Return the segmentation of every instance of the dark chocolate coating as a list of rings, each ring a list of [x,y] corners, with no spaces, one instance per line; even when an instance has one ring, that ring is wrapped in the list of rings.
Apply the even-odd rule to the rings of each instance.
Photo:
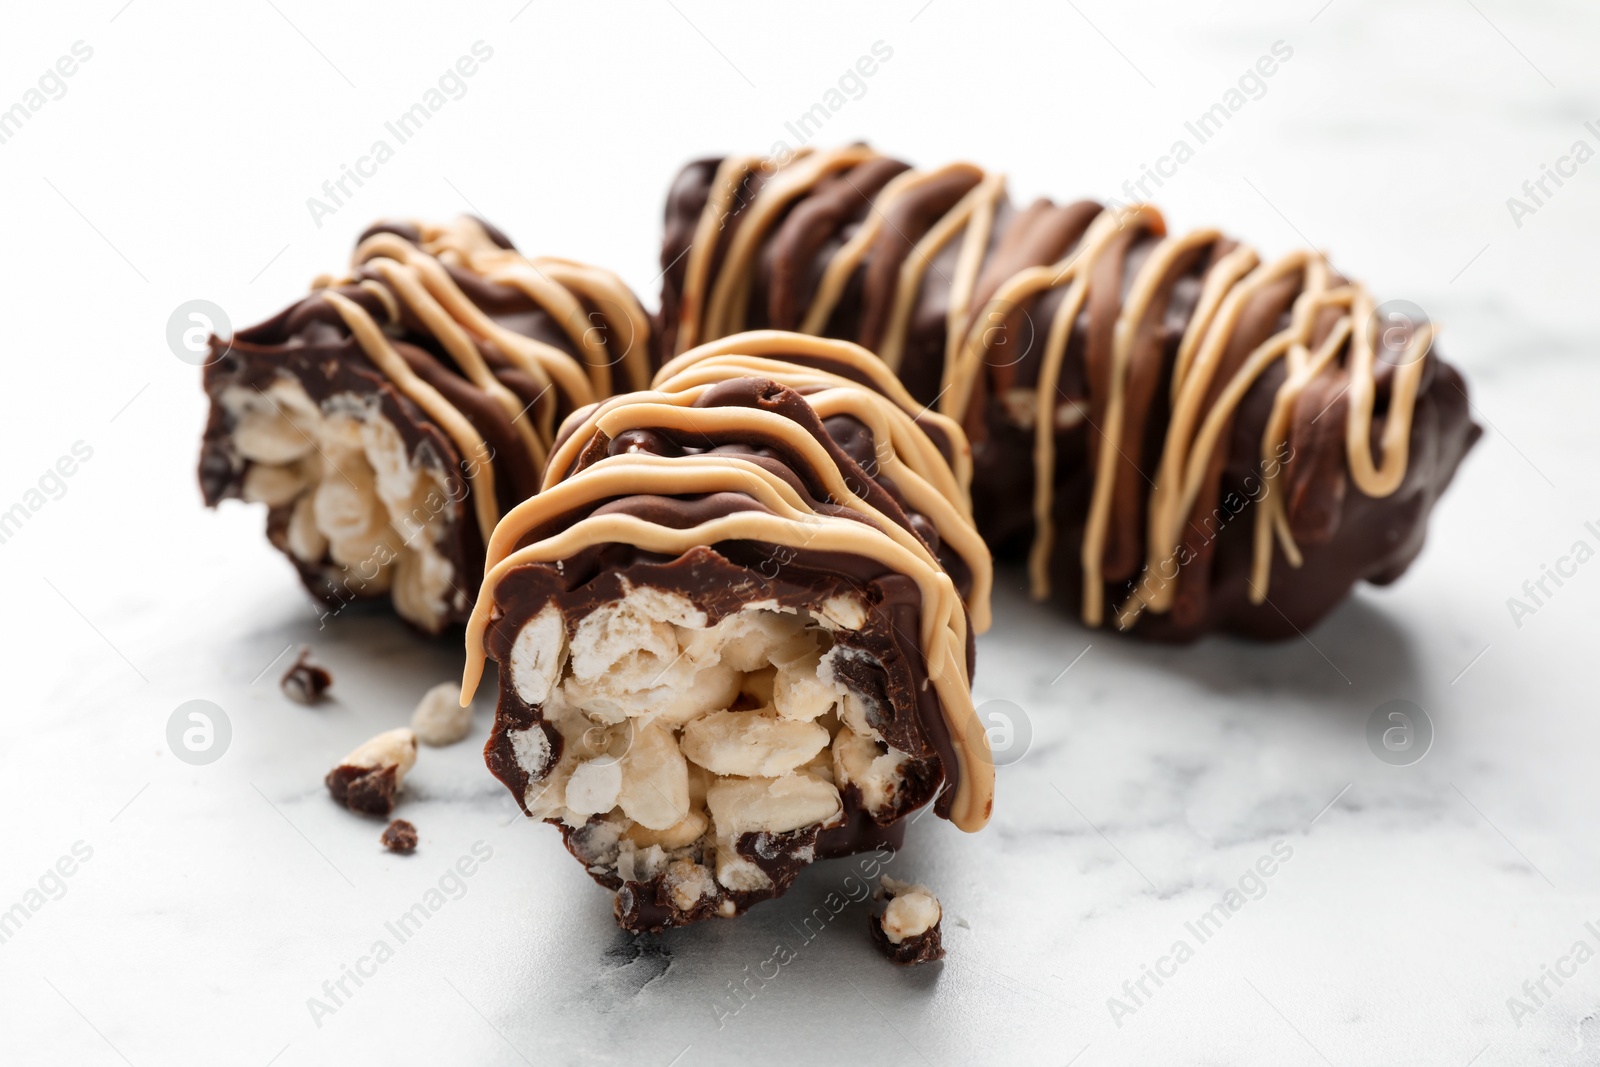
[[[1281,361],[1255,382],[1229,423],[1194,511],[1171,610],[1141,613],[1132,631],[1155,640],[1188,641],[1213,630],[1279,640],[1310,628],[1340,602],[1358,580],[1382,584],[1397,580],[1421,549],[1431,508],[1482,430],[1471,420],[1464,381],[1456,370],[1430,351],[1415,405],[1407,473],[1398,491],[1379,499],[1360,493],[1347,474],[1338,375],[1324,374],[1295,407],[1285,477],[1289,523],[1304,556],[1303,567],[1293,568],[1275,545],[1268,603],[1251,604],[1249,582],[1255,516],[1245,501],[1260,492],[1262,431],[1284,372]],[[1096,265],[1091,295],[1073,322],[1055,399],[1058,410],[1079,403],[1090,416],[1055,432],[1051,597],[1076,614],[1082,602],[1081,543],[1093,487],[1113,323],[1136,273],[1160,235],[1129,226]],[[1017,422],[1004,404],[1007,390],[1036,388],[1049,324],[1066,290],[1056,287],[1026,302],[1001,324],[1003,341],[987,355],[963,420],[974,449],[973,508],[981,533],[999,560],[1025,559],[1034,531],[1034,430]],[[1207,273],[1236,244],[1224,237],[1186,256],[1164,279],[1153,316],[1159,324],[1131,369],[1120,459],[1103,565],[1109,625],[1145,566],[1146,492],[1158,469],[1167,427],[1172,364]],[[861,227],[883,174],[905,166],[878,158],[841,172],[790,203],[755,253],[745,326],[796,329],[831,255]],[[913,245],[979,178],[956,169],[883,210],[889,218],[850,279],[823,333],[874,348],[883,338],[897,273]],[[1089,201],[1060,206],[1041,200],[1019,211],[1002,201],[970,306],[981,314],[1001,283],[1021,269],[1060,262],[1074,247],[1100,208]],[[957,241],[950,242],[927,268],[909,320],[898,376],[919,402],[933,404],[939,396]],[[660,340],[671,356],[689,257],[678,258],[694,230],[719,160],[693,162],[675,179],[666,207]],[[1250,350],[1286,325],[1299,278],[1290,279],[1249,302],[1211,396]],[[706,290],[714,283],[724,251],[763,177],[749,179],[722,226]],[[1372,441],[1382,438],[1394,369],[1379,360]]]

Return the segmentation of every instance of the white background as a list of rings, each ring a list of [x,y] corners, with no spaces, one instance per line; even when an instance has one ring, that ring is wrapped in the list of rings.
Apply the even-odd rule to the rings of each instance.
[[[0,704],[0,910],[12,906],[79,840],[93,855],[0,951],[0,1063],[136,1064],[928,1062],[1491,1065],[1600,1062],[1600,962],[1589,962],[1521,1020],[1506,1003],[1600,924],[1595,643],[1600,563],[1588,564],[1518,628],[1505,603],[1600,520],[1595,419],[1600,162],[1590,162],[1518,226],[1505,202],[1580,139],[1600,150],[1599,18],[1591,5],[1480,0],[1113,4],[896,3],[767,5],[655,0],[630,4],[193,2],[10,4],[0,19],[0,107],[10,106],[79,39],[94,55],[0,152],[5,421],[0,511],[81,440],[94,455],[0,552],[6,684]],[[421,691],[459,671],[459,649],[423,641],[379,613],[344,617],[324,631],[249,507],[203,511],[192,473],[204,406],[196,372],[167,350],[164,324],[178,303],[203,296],[246,325],[300,296],[313,274],[339,267],[368,220],[481,211],[528,250],[611,265],[654,303],[661,199],[678,165],[702,154],[766,149],[879,40],[894,53],[815,143],[862,139],[924,166],[964,157],[1010,173],[1013,197],[1115,195],[1280,39],[1294,57],[1157,195],[1175,228],[1215,223],[1275,254],[1310,240],[1382,295],[1414,300],[1445,326],[1440,348],[1466,371],[1486,434],[1434,518],[1428,550],[1397,588],[1362,591],[1305,639],[1267,648],[1216,639],[1176,652],[1122,642],[1001,591],[996,632],[980,642],[978,698],[1015,701],[1031,720],[1032,750],[1002,774],[994,824],[975,837],[924,819],[895,867],[934,885],[946,903],[944,964],[904,974],[873,956],[857,904],[806,945],[791,928],[849,873],[845,863],[813,869],[783,902],[657,939],[631,939],[549,828],[525,825],[480,762],[488,708],[466,744],[424,752],[400,810],[423,834],[415,857],[380,852],[376,824],[333,808],[319,780],[335,759],[375,730],[403,722]],[[319,229],[305,205],[480,38],[495,54],[425,129]],[[305,1005],[479,839],[494,850],[468,886],[319,1028]],[[1294,858],[1119,1027],[1107,1005],[1279,840]],[[1384,766],[1363,741],[1368,713],[1397,697],[1429,710],[1438,740],[1417,766]],[[221,704],[234,726],[230,751],[204,768],[175,760],[163,735],[172,709],[195,697]],[[266,665],[306,641],[334,668],[338,702],[313,711],[283,700]],[[800,953],[738,1013],[727,987],[757,970],[782,937]]]

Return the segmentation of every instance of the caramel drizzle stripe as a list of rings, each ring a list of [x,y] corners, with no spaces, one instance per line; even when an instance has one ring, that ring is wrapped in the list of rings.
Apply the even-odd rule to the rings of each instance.
[[[1290,433],[1294,409],[1305,389],[1336,357],[1351,333],[1351,318],[1347,314],[1340,317],[1315,354],[1310,354],[1302,343],[1292,344],[1287,357],[1290,372],[1274,398],[1274,404],[1263,430],[1261,450],[1264,490],[1256,505],[1255,540],[1253,548],[1251,601],[1258,604],[1264,601],[1269,581],[1274,534],[1290,565],[1297,568],[1302,565],[1302,556],[1288,528],[1286,506],[1281,493],[1284,472],[1273,457]],[[1318,294],[1312,314],[1328,306],[1350,307],[1355,292],[1350,286]]]
[[[1376,402],[1374,334],[1380,325],[1373,321],[1374,304],[1364,289],[1359,291],[1351,314],[1363,326],[1354,333],[1349,370],[1351,381],[1346,440],[1351,478],[1362,492],[1372,497],[1383,497],[1393,493],[1403,481],[1407,467],[1412,416],[1426,358],[1434,335],[1434,326],[1425,323],[1411,338],[1394,371],[1389,416],[1381,443],[1384,454],[1381,467],[1375,464],[1370,442],[1371,424]]]
[[[690,406],[704,389],[695,389],[672,395],[672,403],[633,402],[614,408],[596,421],[596,428],[612,440],[629,429],[665,429],[692,434],[734,433],[758,435],[780,441],[795,452],[823,486],[830,502],[860,513],[903,548],[936,569],[940,565],[919,537],[879,511],[851,490],[832,457],[805,428],[781,414],[745,408],[695,408]]]
[[[963,341],[954,360],[947,360],[945,388],[940,400],[941,410],[950,418],[961,418],[971,403],[972,389],[981,370],[995,323],[1002,321],[1025,301],[1059,285],[1078,286],[1080,279],[1080,264],[1085,260],[1092,262],[1115,233],[1123,216],[1113,212],[1103,212],[1093,220],[1083,236],[1067,257],[1055,264],[1027,268],[1014,274],[999,286],[987,306],[990,310],[962,332]],[[1060,337],[1061,343],[1054,362],[1060,363],[1075,315],[1065,318]],[[1041,399],[1038,410],[1048,412],[1054,410],[1050,402]],[[1046,366],[1056,346],[1047,344],[1045,359]],[[1046,370],[1042,365],[1040,393],[1044,392],[1042,383]],[[1159,220],[1152,207],[1146,211]]]
[[[817,153],[780,170],[762,186],[758,196],[747,208],[729,244],[725,259],[717,276],[705,316],[704,327],[709,336],[719,336],[743,330],[755,252],[785,206],[814,188],[826,176],[879,157],[877,153],[863,146],[853,146]]]
[[[705,292],[709,285],[710,266],[715,250],[718,232],[727,222],[737,191],[755,166],[764,162],[761,156],[731,156],[723,159],[717,167],[706,203],[703,207],[692,239],[680,300],[680,318],[675,354],[682,352],[698,343],[706,315],[704,310]]]
[[[555,321],[580,353],[584,353],[584,368],[574,366],[574,355],[550,344],[501,328],[509,345],[522,355],[525,368],[543,385],[554,379],[577,407],[608,393],[596,392],[591,375],[585,373],[589,364],[614,362],[595,338],[586,336],[590,329],[573,294],[562,283],[554,282],[540,266],[576,268],[584,273],[576,282],[592,288],[592,300],[619,308],[631,320],[643,314],[633,293],[617,275],[600,268],[550,256],[531,260],[518,251],[496,245],[476,219],[464,216],[447,225],[420,224],[423,252],[469,271],[487,280],[520,291]],[[527,366],[529,359],[538,360],[539,366]],[[648,321],[643,335],[648,340]]]
[[[910,319],[927,270],[934,258],[953,237],[965,228],[968,236],[968,247],[977,246],[973,238],[981,233],[982,245],[986,247],[988,230],[1000,197],[1005,193],[1004,175],[990,174],[971,190],[918,241],[900,268],[893,304],[884,337],[879,347],[879,356],[891,371],[898,372]],[[971,287],[976,283],[976,270],[970,279],[964,279],[958,270],[958,277],[952,280],[951,303],[955,303],[958,297],[955,287],[958,283],[967,282],[967,293],[963,299],[969,301]],[[950,361],[947,356],[942,386],[949,386]],[[965,261],[967,248],[961,258]]]
[[[581,472],[510,509],[486,544],[485,573],[517,549],[524,536],[555,518],[603,498],[599,486],[608,485],[615,489],[611,496],[634,496],[662,485],[679,486],[673,493],[741,493],[775,512],[811,515],[811,507],[794,487],[750,459],[730,454],[697,454],[693,456],[659,456],[649,453],[625,453],[620,456],[603,456]],[[605,483],[598,472],[610,472],[624,466],[644,490],[632,490],[621,482],[622,475],[605,475]]]
[[[469,420],[432,386],[415,374],[392,346],[378,325],[360,305],[332,290],[322,295],[339,313],[367,357],[406,396],[442,427],[456,445],[468,467],[468,477],[479,527],[486,541],[493,535],[498,515],[495,493],[494,473],[488,447]]]
[[[1145,589],[1164,557],[1175,551],[1182,538],[1182,531],[1199,496],[1213,450],[1236,405],[1257,377],[1298,339],[1302,344],[1314,324],[1313,303],[1305,298],[1327,287],[1327,265],[1314,253],[1301,250],[1255,269],[1227,294],[1208,330],[1176,400],[1150,506],[1146,577],[1133,598],[1156,613],[1168,610],[1176,593],[1176,582],[1167,582]],[[1296,273],[1305,274],[1302,296],[1296,299],[1289,328],[1265,340],[1249,354],[1208,410],[1202,410],[1218,365],[1222,361],[1241,315],[1251,298],[1271,284]]]
[[[478,219],[470,216],[459,216],[449,222],[441,223],[414,223],[421,236],[420,244],[423,250],[445,262],[468,269],[473,258],[482,254],[506,251],[494,242]]]
[[[1107,212],[1096,217],[1071,255],[1059,263],[1018,272],[1002,284],[990,302],[988,312],[970,326],[954,367],[945,401],[953,406],[948,410],[964,410],[986,353],[994,322],[1003,322],[1022,302],[1061,283],[1070,286],[1053,316],[1042,360],[1036,392],[1034,495],[1035,536],[1030,551],[1031,588],[1035,596],[1040,595],[1041,581],[1038,575],[1054,538],[1050,503],[1054,466],[1054,398],[1072,328],[1088,292],[1088,275],[1119,227],[1119,215]]]
[[[488,280],[514,288],[545,308],[581,355],[583,368],[587,374],[588,389],[574,394],[587,403],[590,398],[608,395],[612,392],[610,360],[602,339],[592,336],[591,325],[578,298],[563,285],[551,278],[544,267],[546,259],[530,260],[520,259],[482,264],[481,272]],[[568,364],[572,364],[572,357],[567,356]],[[562,351],[551,346],[551,351]]]
[[[837,414],[850,414],[867,424],[874,432],[877,460],[886,458],[882,442],[889,439],[895,460],[935,487],[950,506],[966,522],[971,523],[970,509],[964,506],[948,464],[912,419],[902,410],[882,403],[882,397],[850,380],[807,370],[795,374],[795,366],[764,359],[738,360],[734,357],[723,357],[686,370],[662,384],[670,392],[716,384],[731,378],[764,378],[795,390],[812,389],[803,396],[823,420]],[[847,406],[830,396],[826,390],[844,390],[852,398]],[[829,410],[823,412],[824,396]]]
[[[807,334],[822,333],[852,275],[859,267],[887,221],[887,211],[902,197],[959,169],[981,173],[969,164],[952,164],[933,171],[908,170],[892,178],[869,203],[869,213],[852,236],[830,258],[799,332]]]
[[[392,233],[379,233],[362,242],[352,259],[355,264],[371,266],[384,280],[384,285],[366,279],[362,287],[384,295],[394,323],[400,319],[396,293],[459,364],[469,381],[490,394],[511,419],[536,467],[544,462],[553,422],[553,405],[543,417],[537,433],[532,423],[516,426],[523,402],[501,383],[485,363],[474,338],[492,338],[510,357],[546,388],[552,382],[544,364],[571,367],[571,357],[557,349],[534,342],[493,322],[460,290],[436,257]],[[535,352],[536,347],[549,349],[548,354]]]
[[[513,552],[490,568],[467,628],[467,661],[463,678],[462,703],[467,705],[481,680],[485,658],[484,642],[495,586],[517,566],[565,560],[586,547],[609,543],[628,544],[647,551],[677,555],[693,547],[738,539],[790,545],[796,528],[806,529],[801,547],[865,557],[915,580],[921,593],[920,636],[927,675],[936,688],[956,756],[958,781],[950,818],[963,831],[973,832],[985,826],[992,808],[994,769],[987,757],[987,738],[973,708],[965,666],[966,618],[949,576],[862,523],[788,508],[779,501],[778,514],[740,512],[682,530],[668,529],[634,516],[615,514],[587,517],[558,534]],[[574,495],[585,501],[643,493],[679,495],[706,491],[707,482],[678,464],[639,464],[636,457],[614,457],[622,462],[589,468],[571,480]],[[544,494],[528,503],[554,518],[555,494]],[[733,467],[719,463],[723,475],[736,473]]]
[[[518,251],[497,246],[477,220],[465,216],[446,226],[422,226],[424,252],[451,257],[451,261],[497,284],[518,289],[556,321],[583,358],[588,384],[582,386],[583,375],[571,376],[572,356],[560,349],[510,332],[549,363],[576,407],[613,392],[609,367],[624,359],[636,384],[643,385],[648,373],[649,322],[630,288],[613,272],[560,257],[528,258]],[[611,357],[607,340],[610,330],[597,337],[574,293],[589,298],[609,322],[608,304],[629,320],[633,342],[622,356]],[[548,375],[539,375],[541,382],[548,381]]]
[[[985,633],[991,625],[992,557],[968,516],[963,514],[947,495],[901,457],[908,429],[915,438],[924,436],[908,423],[896,430],[890,413],[901,414],[881,404],[881,399],[857,387],[828,389],[805,397],[821,419],[846,413],[868,424],[877,442],[889,440],[893,443],[887,455],[880,444],[877,459],[882,473],[893,481],[910,510],[921,513],[932,522],[942,541],[964,561],[973,577],[973,587],[967,599],[975,633]]]
[[[1055,467],[1055,435],[1056,383],[1047,391],[1043,384],[1045,379],[1058,383],[1074,324],[1087,295],[1086,273],[1074,272],[1073,283],[1052,316],[1039,372],[1039,385],[1035,392],[1034,481],[1032,502],[1035,532],[1029,551],[1030,596],[1040,601],[1048,595],[1047,566],[1049,553],[1054,543],[1053,500],[1053,479]],[[1087,420],[1087,411],[1079,411],[1080,420]]]
[[[418,275],[424,272],[385,256],[375,256],[366,262],[367,266],[376,271],[441,344],[467,378],[501,407],[517,432],[535,465],[543,461],[544,448],[531,424],[518,418],[523,403],[489,369],[476,343],[447,311],[429,293]]]
[[[633,390],[648,388],[650,376],[649,355],[650,324],[648,316],[630,288],[613,272],[592,265],[555,257],[541,257],[538,262],[552,279],[597,306],[601,315],[609,322],[608,305],[620,312],[630,329],[628,346],[620,355],[611,355],[613,340],[609,331],[600,339],[607,366],[621,366],[626,372],[627,381],[623,388]],[[585,326],[584,337],[588,339],[595,329],[592,323]]]
[[[960,248],[947,302],[945,367],[949,366],[959,349],[962,333],[969,320],[971,301],[984,260],[987,255],[999,202],[1005,191],[1005,180],[1003,175],[988,175],[976,188],[978,199],[964,232],[963,242]],[[897,315],[904,315],[892,326],[898,339],[896,370],[903,355],[903,348],[915,302],[914,298],[897,306]]]
[[[1170,384],[1170,401],[1175,407],[1188,376],[1200,344],[1209,334],[1210,325],[1224,301],[1235,286],[1260,265],[1259,256],[1253,248],[1241,245],[1228,253],[1207,272],[1200,297],[1185,329],[1175,361]]]
[[[683,471],[683,484],[697,487],[685,491],[699,493],[727,490],[743,493],[775,511],[789,510],[811,515],[809,505],[791,484],[743,456],[702,454],[668,457],[645,453],[631,453],[603,457],[571,479],[561,482],[511,508],[496,528],[486,547],[486,572],[514,552],[527,533],[556,517],[605,496],[607,486],[616,498],[635,494],[624,478],[633,476],[614,473],[620,465],[635,473],[641,464]]]
[[[1222,235],[1216,230],[1196,230],[1178,239],[1165,239],[1151,252],[1137,276],[1114,326],[1112,367],[1104,416],[1090,507],[1081,549],[1084,584],[1082,614],[1087,625],[1100,626],[1104,614],[1103,560],[1116,481],[1116,463],[1121,457],[1127,381],[1133,349],[1151,304],[1169,272],[1187,254],[1215,242]],[[1035,573],[1049,573],[1040,564]]]
[[[898,378],[880,358],[861,346],[849,341],[770,330],[757,330],[736,334],[710,341],[670,361],[656,373],[657,387],[696,363],[726,357],[774,357],[774,363],[793,368],[784,357],[795,356],[817,358],[847,366],[862,373],[876,389],[916,421],[935,426],[944,434],[952,451],[951,466],[960,490],[960,497],[970,513],[971,451],[965,432],[957,420],[918,404]]]
[[[573,294],[551,280],[531,261],[519,260],[475,261],[474,266],[479,274],[488,281],[519,291],[544,310],[560,327],[583,356],[582,364],[570,354],[550,344],[517,334],[522,340],[521,347],[538,354],[548,377],[556,377],[575,404],[589,403],[599,396],[608,395],[608,378],[596,364],[604,362],[604,356],[595,357],[583,340],[585,321],[581,305]]]
[[[390,324],[399,324],[401,315],[400,306],[395,296],[388,287],[373,279],[363,279],[358,284],[359,288],[376,296],[385,308],[386,322]],[[318,279],[312,288],[317,289],[326,288],[336,283],[330,276]]]
[[[824,371],[771,359],[730,355],[709,358],[665,380],[661,385],[669,391],[693,385],[714,383],[732,377],[762,377],[797,390],[816,387],[863,388],[858,382]],[[968,491],[959,482],[950,464],[921,427],[913,414],[897,406],[874,403],[874,410],[883,410],[896,426],[895,447],[898,454],[922,476],[934,484],[969,523],[972,517]],[[882,400],[881,395],[864,390],[876,400]]]
[[[561,430],[562,443],[554,449],[543,473],[540,493],[546,492],[567,477],[568,472],[594,436],[601,419],[611,412],[632,404],[676,404],[680,402],[677,394],[652,389],[608,398],[572,413],[563,424]]]
[[[1092,221],[1072,253],[1058,265],[1018,273],[1002,290],[1012,288],[1011,292],[997,292],[995,306],[1003,308],[1002,321],[1025,299],[1065,283],[1070,286],[1052,318],[1035,393],[1034,472],[1034,501],[1035,533],[1029,554],[1030,592],[1039,600],[1048,594],[1048,556],[1054,544],[1053,489],[1055,466],[1055,412],[1059,383],[1073,327],[1088,296],[1090,275],[1107,248],[1123,226],[1141,226],[1158,231],[1164,230],[1164,221],[1155,209],[1142,205],[1124,212],[1103,212]],[[980,320],[967,338],[968,388],[980,370],[987,349],[988,325]],[[1116,456],[1117,438],[1103,441],[1102,452]]]
[[[574,404],[591,403],[594,393],[587,378],[568,352],[500,326],[459,289],[443,266],[439,255],[453,255],[466,268],[496,284],[515,284],[513,260],[520,259],[519,254],[482,241],[502,257],[493,273],[485,272],[483,259],[474,260],[469,241],[432,241],[440,254],[421,249],[395,234],[384,232],[366,239],[355,252],[354,263],[373,266],[455,358],[470,381],[491,394],[509,415],[536,467],[543,465],[554,430],[555,404],[545,405],[523,425],[522,401],[501,384],[484,362],[474,339],[489,339],[542,387],[558,386]],[[520,289],[552,318],[577,305],[571,294],[547,281],[544,285]],[[392,293],[386,300],[395,322],[399,317]],[[402,265],[411,274],[401,275],[390,263]],[[385,292],[386,286],[372,285],[370,291]],[[420,276],[421,290],[413,282]]]

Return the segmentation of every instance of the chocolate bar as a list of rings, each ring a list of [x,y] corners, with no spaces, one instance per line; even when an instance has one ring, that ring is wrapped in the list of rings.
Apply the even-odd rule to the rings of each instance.
[[[1211,228],[1169,235],[1164,217],[1151,205],[1010,204],[1002,175],[963,162],[924,172],[857,145],[776,158],[733,156],[692,162],[674,181],[666,207],[660,340],[666,355],[740,330],[771,328],[852,340],[876,352],[916,399],[960,422],[973,445],[975,513],[985,540],[1001,560],[1026,560],[1032,595],[1067,603],[1089,626],[1112,626],[1156,639],[1187,640],[1217,630],[1276,640],[1309,629],[1361,580],[1385,585],[1402,575],[1422,547],[1430,511],[1481,430],[1471,419],[1465,381],[1433,351],[1434,326],[1414,314],[1396,316],[1314,251],[1269,258]]]
[[[362,235],[347,274],[317,279],[310,294],[269,320],[227,339],[213,338],[203,383],[212,404],[200,458],[200,483],[208,506],[232,497],[268,505],[267,536],[297,567],[305,586],[335,613],[352,601],[387,597],[400,616],[429,634],[465,621],[482,574],[483,548],[500,517],[534,491],[556,428],[567,414],[615,391],[644,387],[652,370],[648,319],[626,285],[606,271],[560,259],[523,257],[493,226],[466,217],[451,226],[381,222]]]
[[[625,929],[658,931],[715,916],[730,917],[783,892],[811,861],[900,843],[907,816],[926,805],[964,830],[977,831],[990,817],[994,769],[970,696],[974,633],[987,626],[992,570],[968,503],[971,469],[966,440],[957,423],[916,403],[876,357],[851,343],[759,331],[733,336],[683,354],[660,369],[652,389],[614,397],[573,413],[557,436],[540,492],[505,515],[488,543],[484,583],[467,630],[466,703],[481,680],[486,658],[499,664],[498,708],[485,760],[530,816],[559,825],[569,850],[600,884],[614,891],[615,918]]]

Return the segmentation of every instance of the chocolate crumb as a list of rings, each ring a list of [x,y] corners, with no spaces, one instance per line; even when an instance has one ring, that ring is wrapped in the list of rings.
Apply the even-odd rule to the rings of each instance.
[[[390,822],[381,836],[381,842],[389,851],[404,854],[411,854],[415,849],[418,842],[417,830],[412,823],[402,819],[397,819]]]
[[[898,965],[907,966],[936,961],[944,957],[941,934],[942,908],[934,895],[926,886],[898,881],[885,875],[874,899],[889,901],[883,913],[868,915],[870,932],[875,946],[887,959]]]
[[[355,812],[384,816],[388,816],[395,806],[395,795],[416,759],[417,743],[414,733],[408,728],[400,728],[380,734],[359,746],[326,775],[324,782],[335,801]]]
[[[302,646],[297,658],[280,680],[280,688],[286,696],[298,703],[309,705],[319,702],[331,685],[332,679],[330,672],[320,665],[311,662],[309,646]]]
[[[393,767],[371,768],[358,768],[341,765],[325,777],[325,783],[335,801],[355,812],[387,816],[393,809],[396,789],[395,772]]]

